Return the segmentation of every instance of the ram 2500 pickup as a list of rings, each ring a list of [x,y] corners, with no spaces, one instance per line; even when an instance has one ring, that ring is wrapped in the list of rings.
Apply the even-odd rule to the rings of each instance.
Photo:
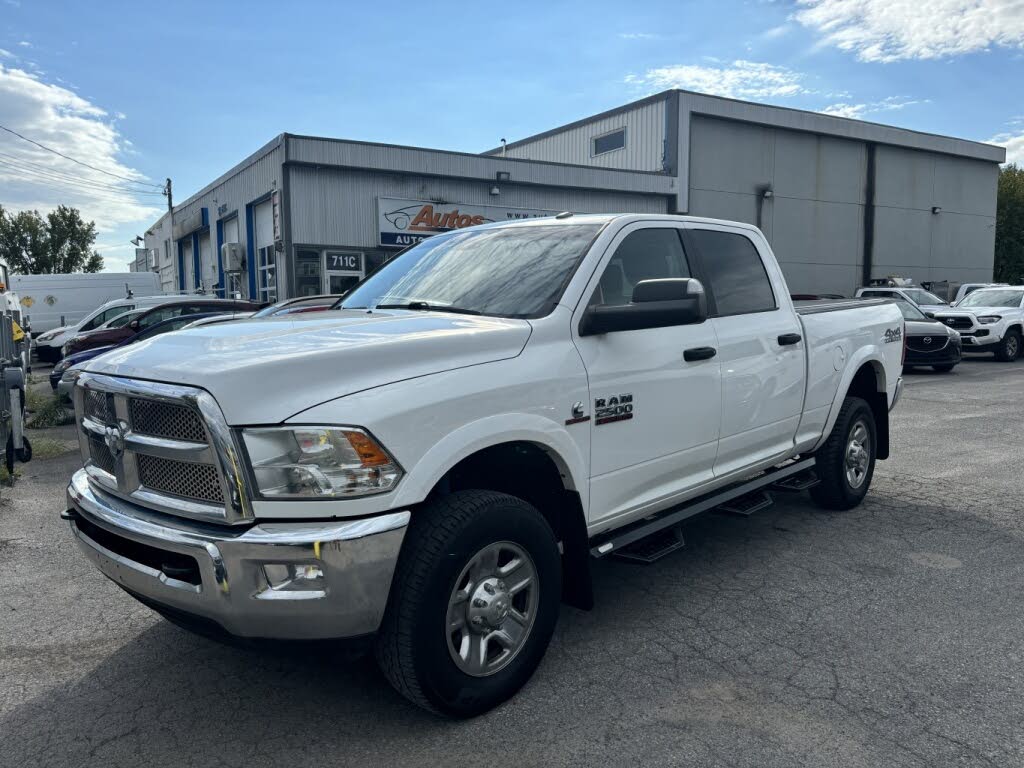
[[[1024,329],[1024,286],[1005,286],[979,289],[968,294],[952,308],[934,314],[935,319],[960,332],[964,352],[992,352],[999,361],[1012,362],[1021,354],[1022,336]]]
[[[73,396],[84,466],[71,479],[65,516],[83,552],[109,578],[141,601],[183,626],[251,638],[301,639],[371,637],[383,673],[401,693],[425,708],[455,717],[479,714],[514,694],[534,672],[549,643],[562,601],[584,608],[591,606],[590,561],[676,530],[682,519],[787,480],[828,509],[847,509],[862,502],[877,460],[889,455],[888,414],[900,395],[904,321],[897,307],[884,301],[816,302],[796,309],[773,253],[759,230],[749,225],[676,215],[560,215],[547,219],[479,226],[437,235],[398,255],[348,294],[338,310],[307,316],[249,320],[169,334],[95,358],[78,379]]]

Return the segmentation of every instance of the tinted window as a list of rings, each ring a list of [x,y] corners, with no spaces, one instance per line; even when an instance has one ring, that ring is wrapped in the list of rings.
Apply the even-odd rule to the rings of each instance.
[[[151,327],[157,323],[182,314],[186,306],[184,305],[172,305],[155,310],[139,318],[139,330]]]
[[[749,238],[738,234],[706,230],[691,230],[691,234],[700,252],[709,290],[714,299],[716,315],[723,316],[772,310],[777,308],[770,281],[757,250]]]
[[[678,232],[674,229],[642,229],[629,234],[618,247],[610,260],[592,297],[590,304],[621,305],[630,303],[635,285],[642,280],[668,278],[685,278],[691,276]]]
[[[593,139],[593,155],[598,155],[623,148],[625,145],[625,128],[618,130]]]
[[[138,341],[172,331],[177,330],[189,324],[194,319],[184,317],[161,324],[156,327],[151,326],[146,330],[136,335],[133,340]]]
[[[132,309],[132,305],[125,305],[110,308],[98,314],[91,320],[82,326],[81,331],[86,331],[93,330],[108,321]]]

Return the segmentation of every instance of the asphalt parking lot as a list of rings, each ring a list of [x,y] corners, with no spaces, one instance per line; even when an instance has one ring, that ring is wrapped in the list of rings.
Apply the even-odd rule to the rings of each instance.
[[[13,489],[3,488],[0,510],[0,765],[7,766],[517,765],[866,766],[1019,766],[1024,764],[1024,439],[1024,361],[1009,365],[969,359],[951,374],[912,373],[894,418],[893,459],[879,464],[868,501],[849,513],[823,513],[801,496],[781,496],[773,509],[745,518],[710,514],[687,526],[687,548],[649,567],[604,560],[595,564],[597,608],[589,614],[565,607],[549,654],[531,683],[510,703],[472,722],[445,722],[417,710],[390,689],[369,659],[350,659],[329,649],[287,646],[256,650],[223,646],[179,630],[132,600],[87,565],[58,516],[77,453],[33,461]]]

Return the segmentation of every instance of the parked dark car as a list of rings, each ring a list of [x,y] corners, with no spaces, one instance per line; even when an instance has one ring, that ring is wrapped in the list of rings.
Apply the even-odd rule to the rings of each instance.
[[[909,302],[899,300],[895,302],[905,317],[906,349],[904,367],[929,366],[939,372],[949,372],[961,362],[962,350],[962,341],[959,333],[941,322],[925,315],[922,311]]]
[[[51,388],[56,391],[66,372],[72,368],[112,349],[123,347],[165,333],[181,329],[202,318],[212,317],[228,313],[207,312],[190,315],[182,315],[164,320],[132,335],[116,344],[91,348],[65,356],[51,371],[49,377]]]
[[[163,321],[184,315],[193,315],[231,311],[252,312],[259,306],[245,301],[197,298],[196,301],[181,302],[159,305],[148,310],[121,328],[109,328],[75,336],[64,345],[63,354],[66,356],[97,347],[112,346]]]
[[[343,297],[336,294],[322,295],[297,297],[283,300],[267,306],[255,313],[252,317],[259,318],[311,312],[325,311],[329,309]]]

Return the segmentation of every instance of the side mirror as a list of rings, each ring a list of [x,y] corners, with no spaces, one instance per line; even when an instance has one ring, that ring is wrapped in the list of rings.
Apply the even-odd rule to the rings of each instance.
[[[935,313],[933,312],[924,312],[925,316],[929,318],[934,319],[935,317]]]
[[[133,320],[129,322],[129,327],[132,331],[136,331],[136,333],[139,329],[139,321],[137,320]]]
[[[631,303],[623,305],[596,305],[587,309],[581,321],[579,330],[580,336],[597,335],[611,332],[675,326],[700,323],[707,319],[707,300],[703,287],[699,280],[692,278],[665,278],[639,281],[634,288]]]

